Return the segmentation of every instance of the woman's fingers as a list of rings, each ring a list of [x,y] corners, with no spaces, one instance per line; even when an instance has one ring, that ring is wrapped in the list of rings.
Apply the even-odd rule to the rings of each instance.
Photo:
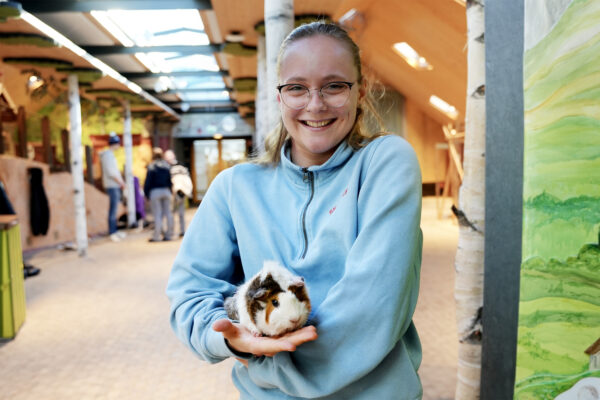
[[[227,334],[231,334],[236,333],[237,329],[231,321],[227,319],[219,319],[221,320],[217,320],[212,326],[212,329],[218,332],[221,332],[227,339]]]
[[[317,340],[318,336],[316,329],[316,327],[312,326],[307,326],[297,330],[289,333],[283,336],[284,339],[288,340],[297,345],[310,341]]]
[[[298,330],[291,332],[280,337],[267,337],[255,336],[250,332],[227,319],[216,320],[211,329],[221,333],[224,337],[235,350],[247,353],[251,353],[257,356],[267,356],[271,357],[277,353],[283,351],[291,352],[296,350],[297,346],[309,341],[315,340],[318,337],[315,326],[308,326]]]

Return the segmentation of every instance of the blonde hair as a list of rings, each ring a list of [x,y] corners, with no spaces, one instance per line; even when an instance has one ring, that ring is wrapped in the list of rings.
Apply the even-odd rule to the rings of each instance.
[[[152,150],[152,160],[162,160],[163,158],[163,152],[162,148],[158,147],[154,147]]]
[[[277,69],[278,75],[283,56],[291,44],[299,40],[320,35],[332,38],[342,43],[351,54],[358,75],[357,80],[359,85],[364,84],[366,89],[366,95],[360,99],[357,107],[356,118],[352,128],[344,140],[355,150],[365,146],[376,137],[386,134],[383,130],[383,123],[374,106],[370,80],[366,79],[362,72],[362,67],[360,57],[360,49],[343,28],[336,24],[322,21],[317,21],[299,26],[288,35],[281,45],[277,61]],[[253,159],[253,162],[263,165],[276,166],[280,160],[281,149],[290,136],[280,117],[277,127],[267,135],[264,142],[265,152]],[[373,118],[381,131],[372,134],[368,133],[365,123],[366,116]]]

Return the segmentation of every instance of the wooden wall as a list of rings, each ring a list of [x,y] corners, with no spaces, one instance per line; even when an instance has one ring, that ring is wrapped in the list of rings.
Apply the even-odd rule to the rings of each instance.
[[[444,182],[448,161],[447,150],[438,148],[438,144],[446,144],[441,125],[432,119],[426,114],[422,110],[415,102],[406,97],[404,105],[404,136],[415,149],[421,168],[423,184],[440,182]]]

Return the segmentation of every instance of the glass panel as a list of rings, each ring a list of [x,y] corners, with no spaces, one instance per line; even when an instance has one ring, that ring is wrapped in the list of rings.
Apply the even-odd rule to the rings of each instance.
[[[202,200],[212,180],[223,170],[246,160],[247,156],[246,149],[246,141],[243,139],[231,139],[229,140],[198,140],[194,141],[193,149],[194,153],[194,164],[196,201]]]

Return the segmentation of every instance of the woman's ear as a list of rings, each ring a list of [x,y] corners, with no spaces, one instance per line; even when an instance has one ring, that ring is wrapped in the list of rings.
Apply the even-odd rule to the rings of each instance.
[[[277,101],[280,105],[281,103],[280,93],[278,91],[276,98],[277,98]]]
[[[360,83],[359,92],[359,100],[362,100],[366,94],[367,93],[366,84],[364,80]]]

